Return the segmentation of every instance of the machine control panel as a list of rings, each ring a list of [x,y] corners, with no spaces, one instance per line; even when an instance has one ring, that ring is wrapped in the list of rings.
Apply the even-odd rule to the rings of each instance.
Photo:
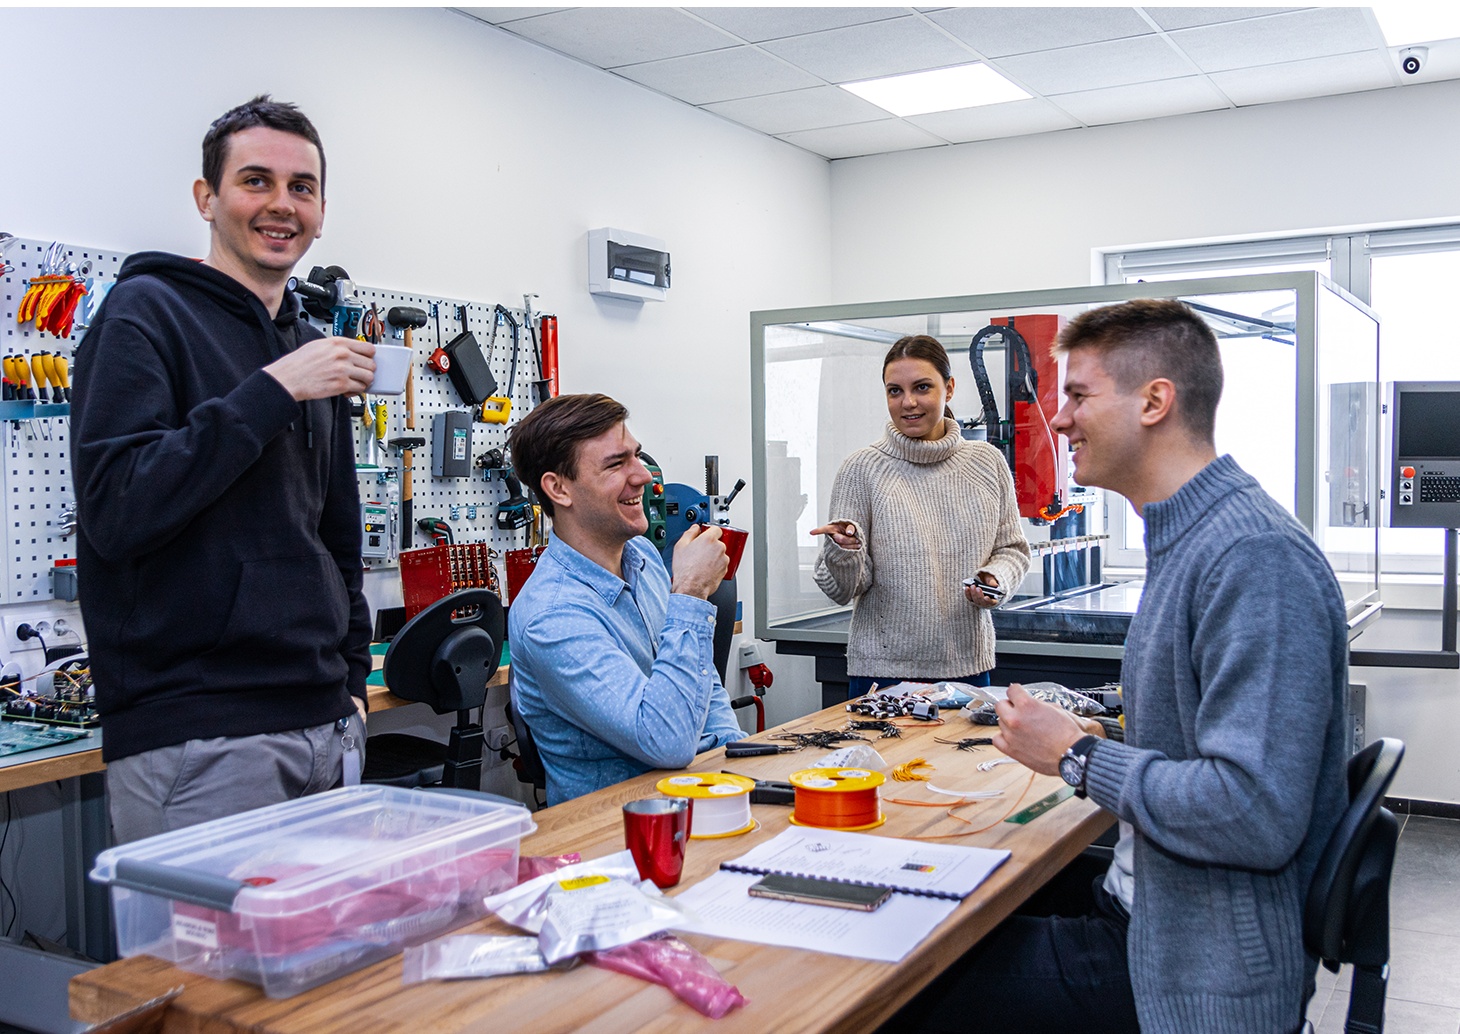
[[[1388,389],[1391,484],[1389,524],[1394,527],[1425,528],[1460,528],[1460,382],[1394,382]]]

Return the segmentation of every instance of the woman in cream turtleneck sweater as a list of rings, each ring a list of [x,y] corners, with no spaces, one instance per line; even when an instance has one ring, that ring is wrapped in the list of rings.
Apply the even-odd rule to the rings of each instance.
[[[855,601],[847,652],[852,697],[899,680],[933,681],[952,680],[985,685],[994,662],[994,631],[989,611],[998,602],[962,581],[970,577],[1012,593],[1027,572],[1031,554],[1021,526],[1012,477],[1000,451],[984,442],[966,441],[946,404],[955,388],[947,353],[935,338],[919,335],[900,339],[885,357],[883,371],[890,421],[883,439],[852,454],[841,466],[832,489],[827,524],[811,532],[827,536],[814,571],[818,586],[839,605]]]

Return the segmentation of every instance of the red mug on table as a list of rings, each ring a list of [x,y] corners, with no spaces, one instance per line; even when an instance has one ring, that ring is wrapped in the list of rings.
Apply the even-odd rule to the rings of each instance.
[[[692,826],[692,801],[687,798],[654,798],[627,802],[623,807],[626,846],[630,850],[641,878],[651,880],[663,890],[677,885],[681,877],[686,849]]]

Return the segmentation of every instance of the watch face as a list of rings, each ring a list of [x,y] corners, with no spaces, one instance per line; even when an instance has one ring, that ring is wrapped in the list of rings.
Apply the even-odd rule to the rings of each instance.
[[[1080,759],[1066,756],[1061,758],[1059,769],[1060,775],[1067,784],[1078,787],[1082,783],[1083,773],[1083,765]]]

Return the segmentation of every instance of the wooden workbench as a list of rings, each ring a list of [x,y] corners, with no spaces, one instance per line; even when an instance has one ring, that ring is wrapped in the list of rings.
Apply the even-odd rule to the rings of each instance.
[[[876,834],[908,836],[990,828],[962,839],[939,841],[1009,849],[1013,856],[900,964],[887,964],[695,935],[687,936],[751,1001],[718,1021],[707,1020],[659,987],[591,967],[527,976],[401,986],[401,957],[394,957],[287,1000],[271,1001],[252,985],[197,976],[147,956],[133,957],[77,977],[71,983],[72,1015],[96,1023],[183,984],[186,988],[173,1005],[163,1032],[248,1032],[252,1034],[375,1034],[402,1032],[495,1034],[579,1031],[608,1034],[629,1032],[747,1034],[871,1031],[1011,912],[1114,822],[1112,816],[1087,801],[1070,798],[1025,825],[1000,821],[1065,785],[1056,777],[1035,776],[1020,765],[1004,765],[980,774],[977,763],[1000,756],[990,746],[968,753],[934,740],[989,735],[955,717],[943,726],[908,729],[902,737],[873,743],[891,765],[922,757],[934,764],[938,783],[960,789],[1003,789],[1007,797],[968,805],[959,812],[971,825],[948,818],[945,810],[883,803],[888,820]],[[652,773],[537,813],[538,831],[523,841],[524,854],[548,855],[577,851],[590,858],[624,849],[620,806],[626,801],[651,796],[660,773]],[[789,826],[789,807],[755,805],[761,829],[738,838],[693,841],[686,856],[685,886]],[[815,764],[827,752],[819,750],[727,762],[719,748],[697,758],[690,771],[732,770],[761,778],[780,778]],[[836,727],[847,718],[843,709],[831,708],[780,727],[787,730]],[[920,784],[888,781],[883,797],[943,801]],[[492,917],[458,932],[516,933]]]

